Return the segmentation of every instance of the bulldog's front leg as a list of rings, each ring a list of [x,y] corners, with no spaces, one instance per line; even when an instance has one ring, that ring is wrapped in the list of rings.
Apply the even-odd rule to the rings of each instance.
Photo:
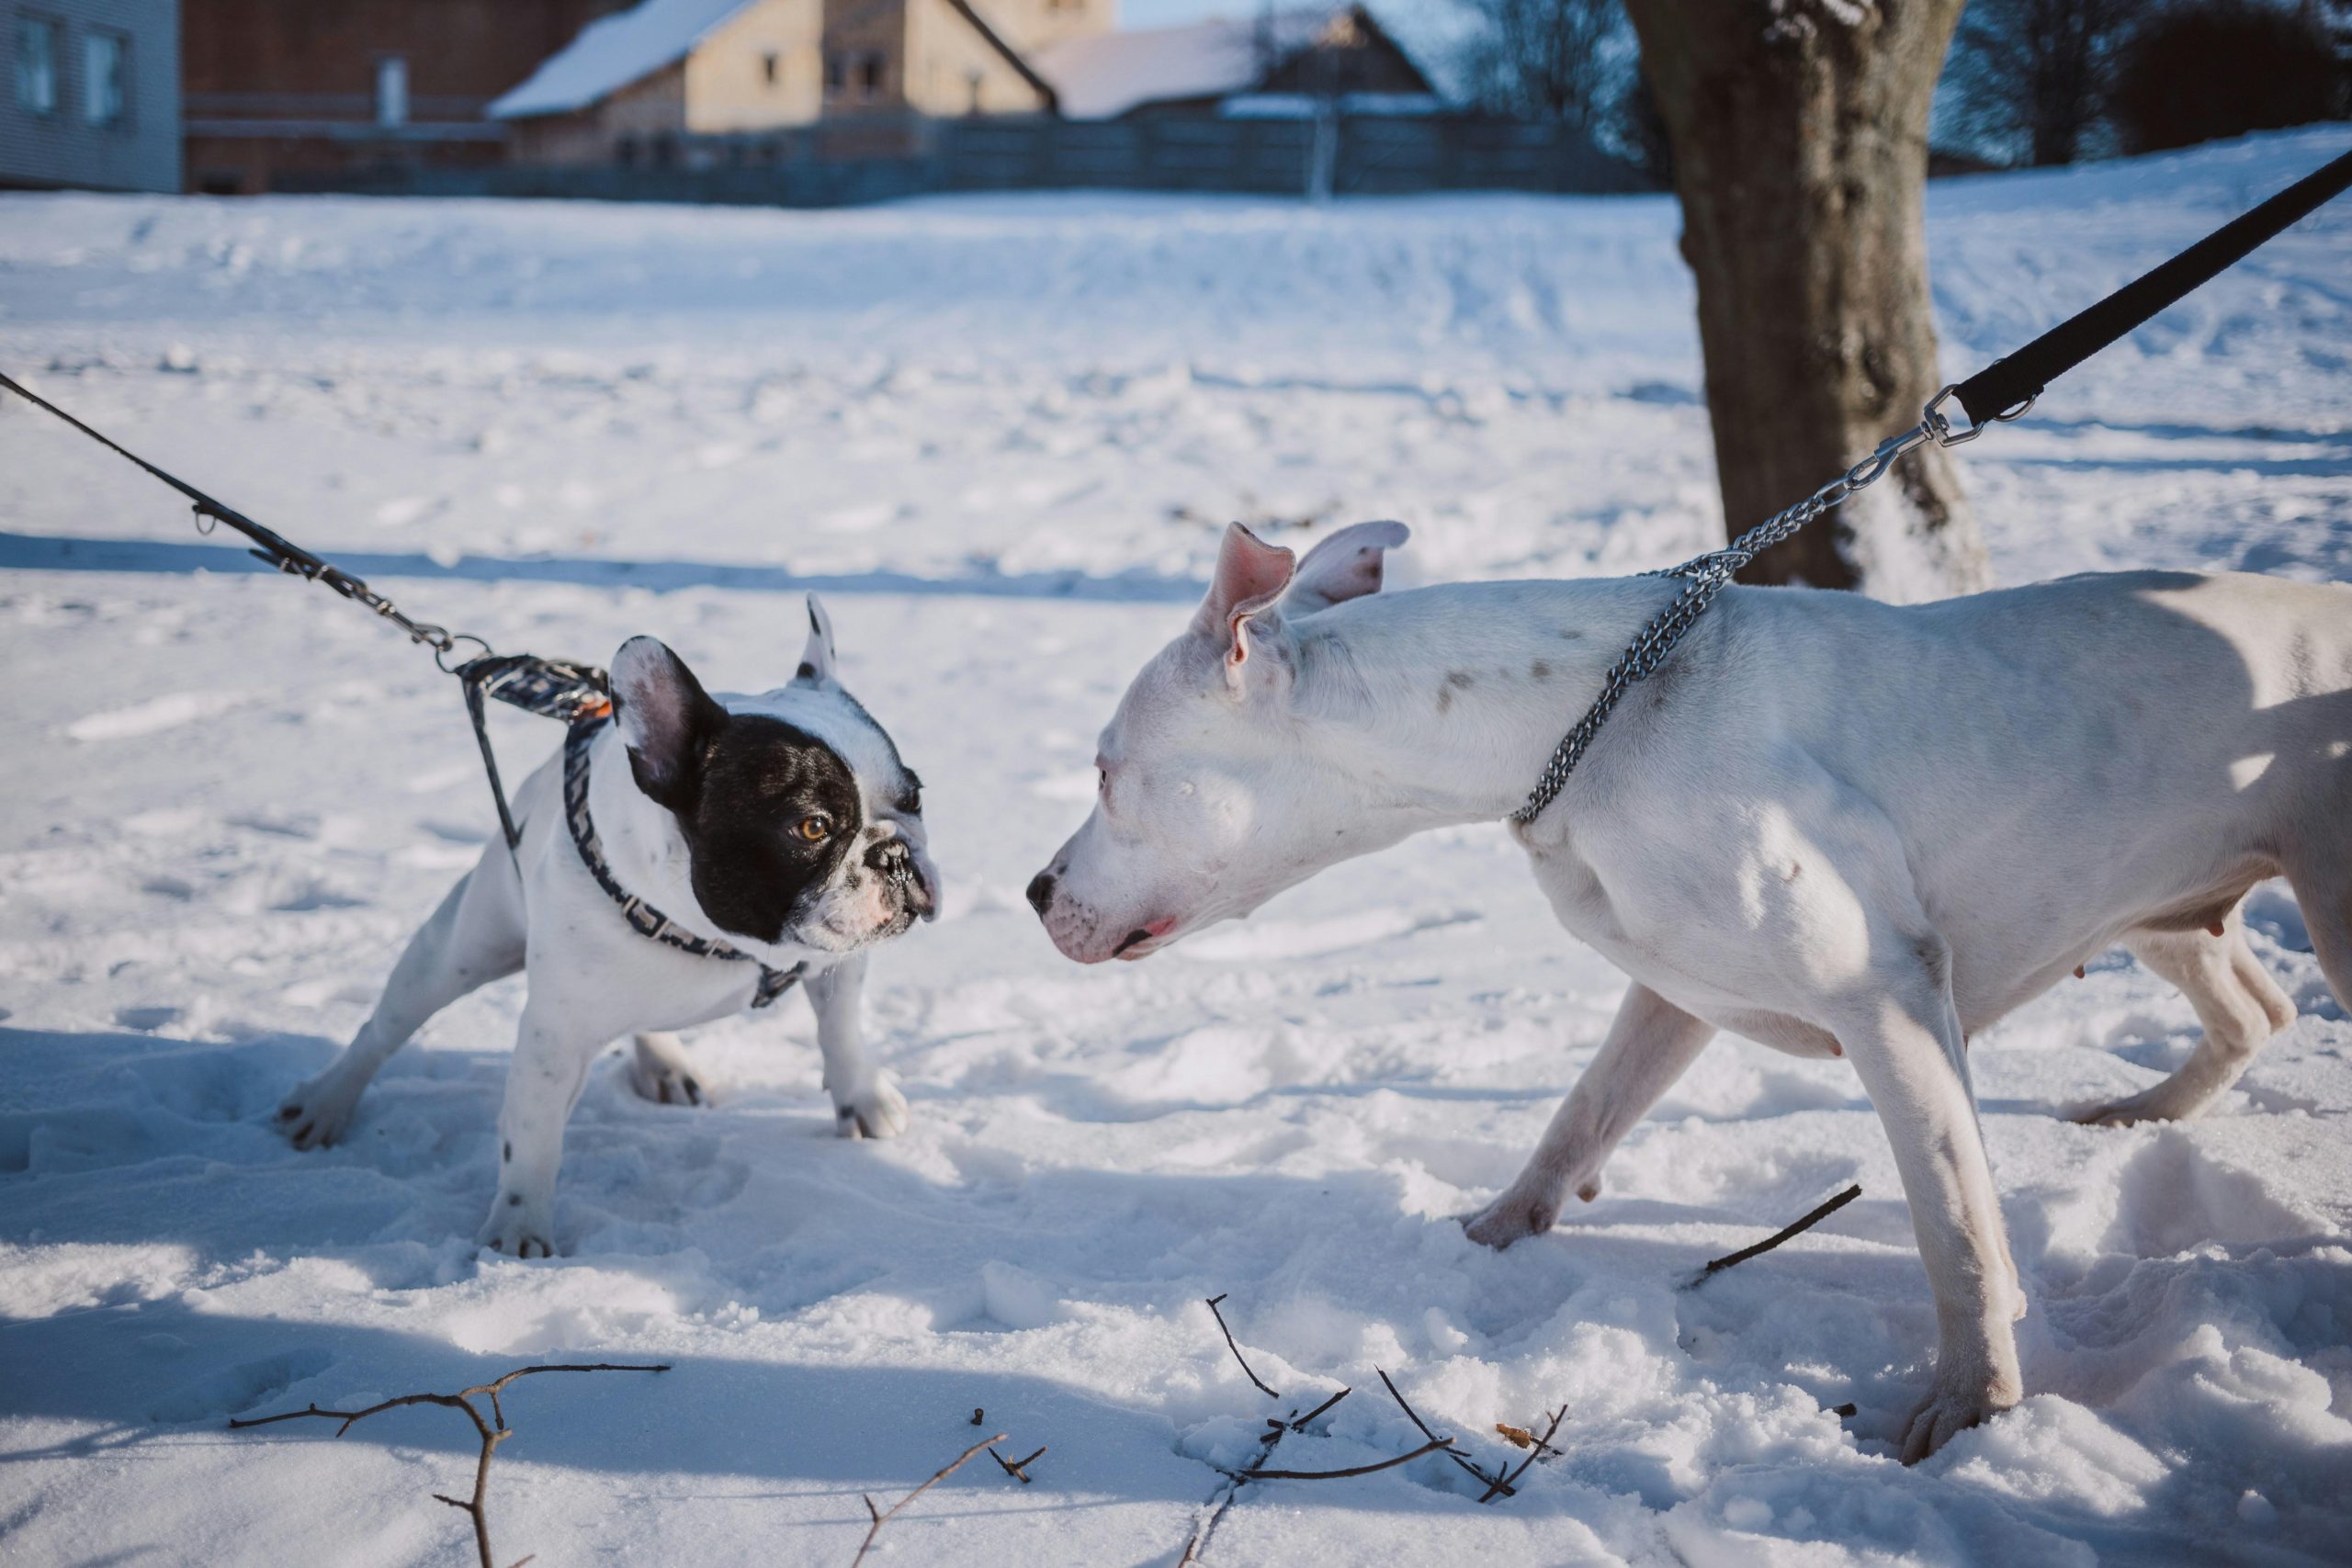
[[[1676,1008],[1639,983],[1631,984],[1602,1046],[1550,1122],[1535,1152],[1510,1187],[1464,1224],[1470,1238],[1498,1249],[1551,1229],[1571,1191],[1589,1202],[1598,1194],[1600,1172],[1609,1154],[1701,1053],[1714,1032],[1713,1027]]]
[[[1832,1031],[1851,1061],[1887,1133],[1936,1302],[1940,1342],[1932,1389],[1912,1415],[1902,1438],[1901,1458],[1906,1465],[1925,1459],[1955,1434],[2016,1404],[2022,1393],[2012,1323],[2024,1310],[1968,1079],[1962,1038],[1948,987],[1948,955],[1939,940],[1890,935],[1888,943],[1918,960],[1871,976],[1878,984],[1852,996],[1843,1016],[1830,1020]]]
[[[582,1018],[539,1001],[541,985],[535,976],[532,999],[526,1003],[498,1122],[500,1161],[496,1191],[477,1244],[518,1258],[554,1256],[554,1197],[566,1123],[587,1078],[590,1066],[610,1039]]]
[[[889,1076],[874,1067],[866,1056],[863,1039],[862,994],[867,956],[858,953],[808,977],[805,984],[817,1023],[824,1085],[835,1106],[839,1134],[850,1138],[888,1138],[904,1132],[910,1121],[907,1103]]]

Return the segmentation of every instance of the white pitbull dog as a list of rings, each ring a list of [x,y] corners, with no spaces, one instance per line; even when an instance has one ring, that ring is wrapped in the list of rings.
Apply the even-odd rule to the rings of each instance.
[[[1908,1462],[2021,1397],[2012,1322],[2025,1310],[1976,1117],[1964,1053],[1969,1037],[2117,942],[2188,995],[2205,1030],[2190,1059],[2166,1081],[2085,1117],[2111,1123],[2193,1116],[2224,1092],[2295,1010],[2247,949],[2237,902],[2256,882],[2283,873],[2295,889],[2320,964],[2339,1001],[2352,1002],[2352,587],[2143,572],[2084,578],[1904,608],[1838,592],[1730,587],[1658,673],[1634,688],[1553,806],[1515,833],[1560,921],[1634,980],[1604,1043],[1513,1185],[1467,1224],[1471,1236],[1498,1248],[1552,1226],[1569,1191],[1591,1199],[1606,1156],[1722,1028],[1796,1055],[1849,1058],[1890,1138],[1937,1304],[1940,1347],[1932,1387],[1902,1438]],[[1078,962],[1140,958],[1214,922],[1244,915],[1322,868],[1435,827],[1503,819],[1519,807],[1633,635],[1680,589],[1671,579],[1468,583],[1380,596],[1381,552],[1406,540],[1401,525],[1366,523],[1333,535],[1301,561],[1234,526],[1195,621],[1137,675],[1100,740],[1100,801],[1029,891],[1057,947]]]
[[[499,1184],[479,1241],[520,1257],[552,1255],[554,1195],[564,1128],[594,1059],[613,1039],[634,1033],[631,1083],[646,1099],[700,1104],[703,1084],[671,1032],[763,1004],[801,980],[816,1016],[824,1078],[843,1137],[889,1137],[905,1129],[908,1106],[895,1085],[865,1056],[860,1014],[866,948],[936,914],[937,877],[927,855],[918,782],[885,732],[838,681],[830,622],[812,595],[808,640],[793,682],[762,695],[710,697],[677,655],[650,637],[626,642],[610,669],[613,722],[575,728],[560,755],[534,773],[515,795],[522,839],[514,855],[499,837],[408,944],[373,1014],[334,1064],[285,1100],[277,1120],[299,1147],[340,1139],[373,1075],[428,1018],[486,982],[526,970],[529,987],[499,1120]]]

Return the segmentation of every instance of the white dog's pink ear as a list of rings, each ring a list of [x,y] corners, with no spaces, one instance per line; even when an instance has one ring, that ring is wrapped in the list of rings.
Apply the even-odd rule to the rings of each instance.
[[[830,618],[820,598],[812,592],[807,596],[806,603],[810,629],[795,677],[795,681],[820,685],[834,682],[835,649],[833,633]]]
[[[1384,551],[1405,545],[1410,532],[1401,522],[1379,521],[1351,525],[1315,545],[1301,561],[1283,602],[1285,610],[1303,615],[1378,592],[1383,582]]]
[[[1291,581],[1296,559],[1288,548],[1266,545],[1240,523],[1232,523],[1225,533],[1210,589],[1195,618],[1194,630],[1223,647],[1228,667],[1238,669],[1249,657],[1248,619],[1272,607]]]
[[[616,721],[626,744],[633,775],[643,794],[681,815],[693,810],[698,792],[701,743],[726,722],[727,713],[705,690],[682,660],[658,639],[639,636],[623,644],[608,671]]]

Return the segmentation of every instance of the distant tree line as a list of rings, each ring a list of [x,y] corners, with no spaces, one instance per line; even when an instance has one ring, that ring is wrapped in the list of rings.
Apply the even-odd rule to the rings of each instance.
[[[2053,165],[2098,155],[2151,152],[2352,115],[2352,0],[1968,0],[1939,88],[1938,143],[1996,164]],[[1474,99],[1498,113],[1571,123],[1670,185],[1666,140],[1621,0],[1463,0],[1473,23],[1461,63]]]

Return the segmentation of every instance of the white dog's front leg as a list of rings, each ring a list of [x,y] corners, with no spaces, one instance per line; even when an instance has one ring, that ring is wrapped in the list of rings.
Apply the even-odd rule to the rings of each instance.
[[[890,1077],[871,1066],[864,1048],[861,998],[867,957],[860,953],[830,968],[810,976],[805,984],[817,1023],[825,1087],[835,1106],[840,1135],[851,1138],[888,1138],[904,1132],[910,1120],[906,1100]]]
[[[1601,1048],[1552,1120],[1531,1159],[1509,1189],[1464,1224],[1473,1240],[1499,1248],[1552,1228],[1571,1190],[1589,1202],[1599,1193],[1599,1173],[1609,1154],[1695,1059],[1714,1033],[1713,1027],[1672,1006],[1643,985],[1631,984]]]
[[[1939,1343],[1933,1386],[1906,1426],[1900,1455],[1906,1465],[1926,1458],[1956,1433],[2017,1404],[2022,1392],[2012,1324],[2022,1306],[1966,1070],[1963,1042],[1949,990],[1941,945],[1930,938],[1916,944],[1930,961],[1883,978],[1877,993],[1859,996],[1849,1017],[1834,1022],[1833,1032],[1850,1058],[1888,1135],[1937,1306]]]
[[[608,1038],[555,1008],[537,1005],[540,984],[535,976],[532,1001],[526,1002],[498,1122],[500,1160],[497,1190],[477,1243],[518,1258],[553,1256],[555,1190],[566,1124],[591,1067]]]

